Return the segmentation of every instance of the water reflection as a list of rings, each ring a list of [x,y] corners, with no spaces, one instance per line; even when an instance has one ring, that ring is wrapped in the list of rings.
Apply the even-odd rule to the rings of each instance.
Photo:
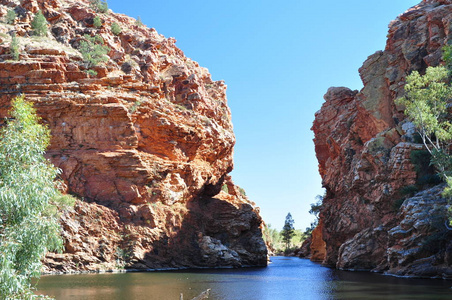
[[[424,280],[406,279],[377,275],[379,274],[345,272],[325,268],[308,260],[293,258],[276,257],[272,259],[273,263],[266,268],[232,269],[142,273],[53,276],[44,276],[39,283],[39,291],[53,296],[57,299],[91,299],[95,300],[150,299],[179,299],[180,293],[184,293],[184,299],[191,299],[206,289],[211,288],[211,299],[226,300],[245,300],[313,299],[452,299],[451,282],[439,280]]]

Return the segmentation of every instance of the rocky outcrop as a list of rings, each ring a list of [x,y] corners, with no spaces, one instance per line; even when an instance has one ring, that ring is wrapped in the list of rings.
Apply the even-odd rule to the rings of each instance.
[[[388,247],[387,253],[388,257],[389,271],[393,274],[405,276],[411,276],[434,277],[441,276],[447,278],[452,278],[452,233],[445,227],[445,207],[448,207],[447,201],[440,196],[444,186],[441,185],[419,193],[413,197],[405,200],[397,217],[399,221],[397,225],[389,230]]]
[[[364,86],[360,92],[343,87],[330,88],[325,96],[325,102],[316,117],[312,128],[315,134],[314,143],[320,171],[326,192],[320,217],[323,224],[321,232],[325,245],[311,245],[311,251],[324,252],[323,263],[343,269],[385,271],[392,274],[448,277],[451,266],[447,259],[451,243],[448,235],[441,236],[445,242],[441,246],[428,253],[419,250],[420,245],[429,244],[429,238],[440,230],[431,224],[431,220],[417,210],[425,212],[432,210],[445,211],[445,201],[440,199],[439,192],[433,193],[438,201],[415,202],[429,193],[406,200],[399,213],[396,204],[404,199],[400,192],[404,187],[419,183],[429,170],[417,171],[410,156],[413,150],[422,150],[422,145],[417,143],[413,126],[404,117],[402,108],[395,105],[394,100],[403,95],[404,78],[414,70],[422,72],[429,66],[438,66],[441,62],[441,48],[451,38],[452,1],[424,1],[398,17],[389,27],[388,40],[384,51],[379,51],[369,57],[359,70]],[[417,222],[429,224],[431,230],[411,230],[409,235],[392,234],[400,225],[416,227]],[[441,269],[433,266],[427,275],[418,265],[441,265]],[[411,216],[418,221],[406,222],[407,216]],[[429,188],[429,182],[424,180],[423,188]],[[408,205],[408,203],[422,203],[422,205]],[[435,259],[426,259],[434,254]],[[443,213],[439,218],[445,218]]]
[[[322,237],[324,236],[322,235],[323,229],[323,222],[321,219],[319,223],[313,231],[312,231],[310,243],[309,248],[310,246],[310,251],[309,256],[312,261],[321,261],[325,258],[326,252],[326,245]]]
[[[74,209],[63,213],[62,220],[65,248],[63,254],[49,254],[45,262],[48,271],[98,270],[120,267],[145,269],[191,267],[215,267],[257,265],[267,265],[266,244],[262,241],[260,212],[233,183],[228,174],[233,168],[233,147],[235,142],[224,82],[212,80],[208,71],[187,57],[175,45],[175,41],[137,23],[133,18],[114,13],[102,14],[91,9],[88,1],[57,0],[51,1],[30,0],[22,1],[5,0],[0,2],[0,17],[4,17],[8,9],[14,9],[18,16],[12,25],[0,24],[2,43],[0,47],[0,115],[6,116],[11,98],[20,93],[25,94],[27,100],[33,101],[43,122],[49,126],[53,138],[46,156],[62,171],[61,178],[67,186],[67,192],[80,198]],[[101,37],[109,49],[107,63],[95,67],[87,73],[89,66],[79,51],[81,42],[87,35]],[[38,10],[42,11],[48,22],[49,34],[45,37],[33,37],[30,22]],[[12,32],[18,36],[20,51],[20,61],[12,61],[9,49]],[[120,34],[114,35],[109,27],[115,22],[123,29]],[[94,27],[93,20],[97,15],[103,23],[99,28]]]

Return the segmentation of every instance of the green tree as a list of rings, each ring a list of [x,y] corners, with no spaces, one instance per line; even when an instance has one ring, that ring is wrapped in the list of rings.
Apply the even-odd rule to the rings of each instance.
[[[452,167],[449,150],[449,145],[452,140],[452,132],[447,109],[448,101],[452,96],[452,89],[447,82],[449,77],[449,71],[443,66],[427,68],[425,75],[420,75],[418,71],[413,71],[406,79],[405,91],[407,95],[396,100],[397,104],[405,106],[405,113],[410,121],[414,124],[425,148],[432,156],[432,161],[440,176],[447,181],[450,176],[451,166]]]
[[[281,237],[280,232],[276,229],[271,227],[271,224],[265,224],[263,232],[263,237],[265,242],[274,250],[278,249],[281,242]]]
[[[443,47],[443,53],[442,57],[445,63],[445,65],[449,71],[450,73],[452,69],[452,45],[447,45]]]
[[[110,50],[110,48],[104,45],[103,39],[99,36],[92,37],[88,35],[84,35],[84,39],[80,43],[79,50],[81,54],[88,69],[90,69],[100,64],[108,61],[108,57],[107,54]],[[94,73],[96,71],[92,70]]]
[[[122,30],[118,23],[114,22],[111,26],[111,30],[114,35],[119,35],[122,31]]]
[[[31,23],[31,26],[33,30],[33,34],[37,36],[46,36],[47,34],[47,21],[41,11],[38,11],[35,15]]]
[[[100,17],[99,16],[95,16],[97,17],[94,17],[93,22],[93,26],[97,28],[103,27],[102,26],[102,21]]]
[[[20,53],[19,50],[19,44],[18,39],[14,33],[12,36],[12,37],[9,50],[10,50],[10,54],[12,55],[14,61],[15,60],[19,60]]]
[[[40,298],[33,295],[31,281],[32,277],[39,277],[41,269],[41,259],[48,250],[52,251],[62,249],[62,240],[60,236],[60,227],[56,215],[46,213],[51,206],[50,201],[58,194],[53,180],[59,172],[43,155],[50,139],[49,130],[38,123],[39,119],[30,103],[25,102],[23,95],[12,101],[11,120],[0,131],[0,276],[0,299],[29,299]]]
[[[292,238],[294,235],[294,230],[295,232],[294,225],[294,221],[290,213],[288,213],[288,214],[286,217],[282,232],[281,233],[283,242],[284,242],[286,246],[286,250],[288,250],[290,246]]]
[[[318,195],[315,197],[317,201],[314,203],[312,203],[310,204],[311,208],[309,212],[311,214],[315,216],[315,219],[312,223],[311,221],[310,227],[307,227],[304,233],[306,235],[311,235],[312,232],[314,228],[318,225],[319,215],[321,210],[323,206],[323,200],[324,196]]]
[[[451,70],[443,66],[436,67],[428,67],[426,71],[425,75],[420,75],[418,71],[413,71],[406,79],[405,91],[407,95],[396,100],[396,104],[405,106],[405,114],[408,118],[415,126],[425,148],[431,156],[431,162],[442,179],[446,181],[447,185],[443,192],[443,196],[450,198],[452,197],[452,159],[450,149],[450,145],[452,141],[452,126],[448,109],[449,101],[452,97],[452,88],[450,84],[450,80]],[[443,59],[448,67],[452,67],[452,46],[447,46],[443,48]],[[452,211],[449,209],[449,224],[452,225]]]
[[[309,212],[309,213],[313,215],[318,219],[319,214],[321,210],[323,204],[323,200],[324,196],[318,195],[314,198],[317,200],[315,203],[312,203],[310,204],[311,208]]]
[[[138,16],[135,22],[135,25],[140,27],[144,25],[142,22],[141,18],[142,17]]]
[[[93,9],[97,12],[102,13],[107,13],[108,11],[108,5],[106,0],[90,0],[90,5],[92,9]]]
[[[6,23],[9,24],[14,24],[15,20],[17,16],[17,15],[14,9],[9,9],[7,12],[5,19]]]

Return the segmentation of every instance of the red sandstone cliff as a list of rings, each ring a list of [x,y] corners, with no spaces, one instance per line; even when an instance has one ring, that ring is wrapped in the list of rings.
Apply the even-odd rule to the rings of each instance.
[[[212,81],[209,72],[187,57],[175,45],[175,40],[158,34],[155,30],[136,25],[134,18],[115,13],[99,14],[90,8],[87,1],[1,0],[0,5],[0,17],[4,17],[8,9],[15,9],[18,16],[14,25],[0,24],[0,115],[5,117],[11,98],[20,93],[25,94],[27,100],[33,101],[44,122],[51,130],[52,140],[46,156],[63,171],[61,176],[67,186],[67,191],[83,199],[62,216],[65,242],[64,254],[49,253],[45,261],[47,271],[102,270],[120,267],[146,269],[178,267],[210,267],[256,265],[266,265],[267,251],[261,232],[261,219],[258,210],[232,182],[228,174],[233,168],[232,154],[235,141],[225,92],[227,86],[221,81]],[[107,64],[95,68],[97,76],[89,77],[78,48],[85,34],[102,37],[109,49]],[[41,9],[48,22],[49,33],[47,37],[32,37],[30,21],[37,10]],[[20,48],[20,61],[12,61],[9,53],[10,35],[14,31],[19,38]],[[112,33],[110,27],[116,21],[123,31],[117,36]],[[98,15],[104,24],[99,28],[93,27],[93,18]]]
[[[326,195],[320,217],[323,226],[321,231],[325,249],[316,249],[316,245],[311,245],[312,250],[321,253],[325,250],[324,263],[344,269],[375,270],[401,275],[452,277],[452,238],[450,232],[444,232],[444,216],[446,201],[440,197],[441,187],[430,188],[412,198],[406,199],[398,212],[394,207],[398,199],[402,197],[399,192],[403,187],[414,184],[419,179],[410,157],[411,150],[422,149],[422,145],[416,143],[413,126],[404,119],[403,109],[395,105],[394,100],[404,94],[404,78],[414,70],[425,71],[427,66],[436,66],[441,63],[441,47],[452,38],[452,1],[424,1],[400,16],[390,24],[386,49],[370,56],[359,70],[364,86],[360,92],[341,87],[330,88],[325,96],[325,102],[316,116],[313,126],[315,147]]]

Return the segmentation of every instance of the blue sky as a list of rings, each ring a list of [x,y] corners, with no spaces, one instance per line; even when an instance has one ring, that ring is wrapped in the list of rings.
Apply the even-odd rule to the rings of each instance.
[[[232,176],[235,183],[244,188],[252,201],[256,202],[265,221],[275,228],[281,229],[288,211],[293,215],[296,228],[305,229],[313,219],[308,213],[316,195],[323,194],[310,128],[316,111],[320,109],[325,93],[330,86],[346,86],[353,89],[360,89],[362,84],[358,74],[358,69],[367,57],[376,51],[384,49],[389,22],[410,7],[417,4],[421,0],[386,0],[374,1],[352,0],[347,1],[327,0],[319,1],[289,0],[281,1],[255,0],[203,1],[199,0],[185,1],[176,0],[160,1],[129,1],[109,0],[108,4],[113,11],[135,17],[140,16],[143,23],[167,37],[174,37],[177,41],[176,45],[189,57],[209,69],[214,80],[226,80],[228,101],[232,111],[234,130],[237,141],[234,154],[235,166]]]

